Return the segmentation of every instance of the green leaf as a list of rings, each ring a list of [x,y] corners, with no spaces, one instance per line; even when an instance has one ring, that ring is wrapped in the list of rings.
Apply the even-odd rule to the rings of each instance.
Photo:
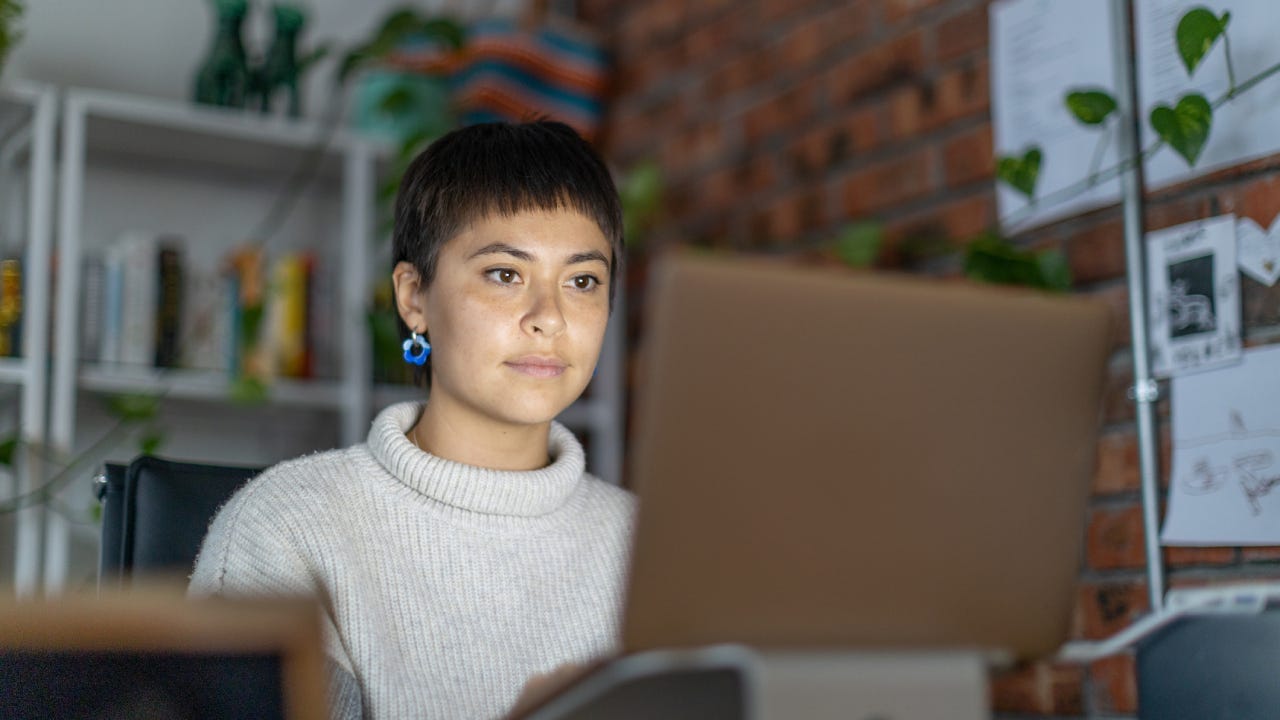
[[[1150,114],[1150,124],[1157,134],[1186,160],[1189,166],[1194,166],[1208,139],[1212,123],[1213,111],[1211,105],[1202,94],[1192,93],[1183,96],[1173,108],[1163,105],[1157,105]]]
[[[1219,37],[1223,34],[1230,19],[1230,13],[1225,13],[1220,18],[1207,8],[1201,6],[1191,9],[1184,14],[1177,25],[1175,36],[1179,54],[1190,77]]]
[[[14,434],[0,442],[0,465],[9,467],[13,467],[14,458],[19,441],[18,435]]]
[[[1020,158],[1015,156],[1006,156],[999,158],[997,165],[997,176],[1000,181],[1004,182],[1026,196],[1029,200],[1033,200],[1036,186],[1042,162],[1042,152],[1039,147],[1030,147]]]
[[[842,229],[835,245],[835,251],[840,260],[850,267],[865,268],[872,266],[878,257],[883,238],[882,226],[874,222],[860,222],[847,225]]]
[[[1055,251],[1034,252],[1017,248],[1006,239],[993,233],[986,233],[972,240],[965,249],[964,270],[966,276],[977,281],[997,284],[1018,285],[1053,291],[1067,291],[1071,283],[1069,268],[1064,256]]]
[[[232,382],[229,395],[233,402],[248,405],[257,405],[265,403],[269,397],[268,387],[262,379],[249,376],[242,376],[237,378]]]
[[[113,416],[122,421],[138,422],[150,420],[156,416],[160,401],[160,396],[156,395],[134,394],[120,394],[106,397],[107,411]]]
[[[650,160],[641,163],[631,169],[624,178],[618,188],[623,211],[624,237],[628,246],[639,248],[642,241],[641,237],[656,215],[660,207],[664,186],[661,170],[657,163]]]
[[[352,72],[366,64],[383,58],[395,51],[405,41],[411,39],[435,42],[447,49],[457,50],[466,43],[466,30],[461,24],[449,18],[424,18],[409,8],[390,13],[372,39],[355,47],[346,54],[340,63],[336,78],[339,84],[345,83]]]
[[[164,439],[163,433],[156,429],[152,429],[140,439],[140,450],[141,454],[151,456],[156,455]]]
[[[1102,90],[1086,90],[1068,93],[1065,99],[1065,103],[1069,111],[1081,122],[1087,125],[1100,125],[1117,109],[1117,102],[1110,94]]]

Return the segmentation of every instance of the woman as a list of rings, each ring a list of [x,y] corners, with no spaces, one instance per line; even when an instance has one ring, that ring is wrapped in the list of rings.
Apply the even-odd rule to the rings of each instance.
[[[325,608],[327,652],[333,667],[335,716],[491,718],[507,712],[528,679],[608,652],[614,648],[634,504],[628,493],[586,474],[583,448],[554,418],[580,396],[592,376],[605,333],[622,246],[621,211],[616,189],[600,157],[567,126],[552,122],[478,125],[455,131],[432,144],[407,169],[397,198],[393,274],[398,313],[407,335],[404,352],[430,387],[429,402],[395,404],[377,415],[365,444],[281,463],[250,482],[218,513],[190,578],[192,594],[314,594]]]

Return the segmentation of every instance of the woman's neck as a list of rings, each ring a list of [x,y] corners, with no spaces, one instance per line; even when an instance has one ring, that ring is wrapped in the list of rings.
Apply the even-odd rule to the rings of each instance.
[[[535,425],[511,425],[484,418],[464,407],[440,398],[427,403],[422,416],[406,435],[419,449],[441,458],[469,465],[499,470],[522,471],[538,469],[549,465],[548,446],[549,422]]]

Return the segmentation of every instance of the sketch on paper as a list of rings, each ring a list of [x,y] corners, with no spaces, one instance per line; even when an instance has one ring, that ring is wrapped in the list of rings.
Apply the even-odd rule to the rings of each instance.
[[[1270,445],[1280,441],[1280,429],[1248,430],[1239,410],[1233,408],[1230,412],[1230,430],[1220,435],[1188,439],[1177,443],[1181,449],[1201,448],[1201,453],[1193,453],[1194,460],[1188,473],[1177,479],[1183,489],[1194,495],[1203,495],[1223,489],[1234,479],[1239,487],[1251,513],[1256,516],[1264,512],[1260,500],[1280,484],[1280,468],[1273,468],[1274,458]],[[1214,458],[1229,458],[1227,464],[1214,464]]]
[[[1168,512],[1162,533],[1162,541],[1168,545],[1280,545],[1280,380],[1280,344],[1249,349],[1237,365],[1176,377],[1171,383],[1172,449]]]
[[[1149,331],[1153,369],[1156,376],[1165,377],[1237,363],[1241,353],[1239,281],[1236,258],[1235,219],[1227,215],[1163,229],[1148,234]]]

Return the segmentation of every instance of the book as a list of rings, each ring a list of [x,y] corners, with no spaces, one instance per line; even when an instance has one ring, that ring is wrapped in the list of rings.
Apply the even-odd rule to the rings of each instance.
[[[308,293],[314,261],[309,253],[289,253],[278,258],[272,265],[272,276],[266,332],[274,372],[283,377],[306,378],[311,377],[312,368],[308,310]]]
[[[121,247],[123,265],[120,314],[119,362],[127,365],[152,366],[155,360],[157,299],[158,295],[158,251],[156,235],[144,232],[130,232],[121,236],[118,242]]]
[[[177,237],[165,237],[160,242],[157,257],[157,286],[154,365],[161,368],[171,368],[180,366],[180,353],[179,342],[183,300],[183,281],[182,252]]]
[[[15,357],[21,355],[22,344],[23,310],[23,273],[22,260],[15,258],[6,258],[0,261],[0,356]]]
[[[105,258],[99,254],[87,254],[82,261],[81,302],[80,359],[91,363],[100,361],[103,348],[103,337],[105,318],[106,275]]]

